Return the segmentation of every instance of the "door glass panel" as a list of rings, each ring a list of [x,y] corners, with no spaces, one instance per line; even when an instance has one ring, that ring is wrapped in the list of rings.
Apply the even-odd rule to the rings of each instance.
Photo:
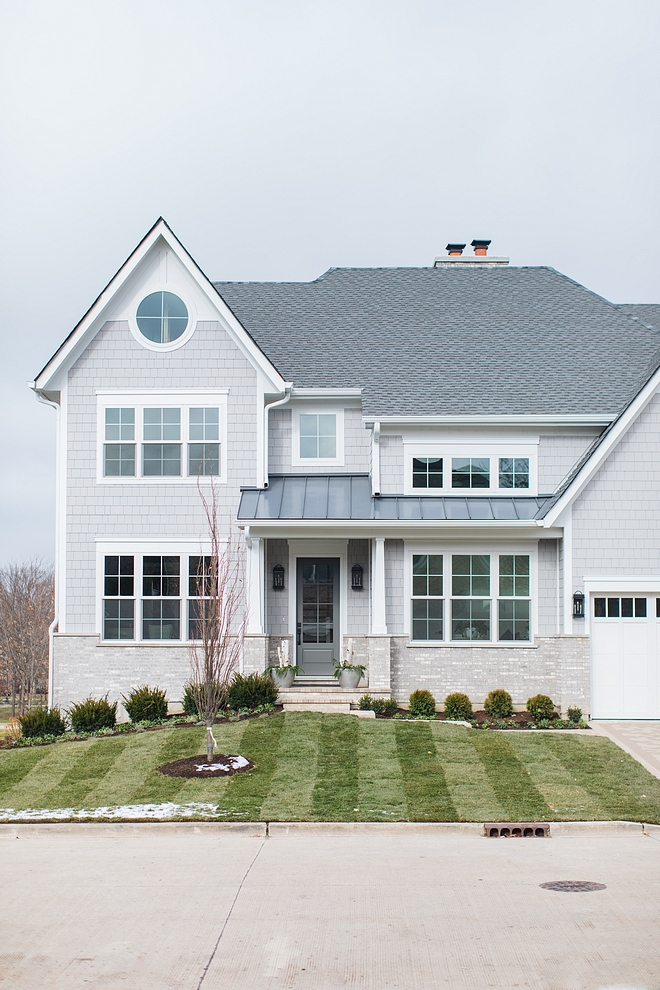
[[[307,562],[302,566],[302,643],[333,643],[334,607],[333,595],[334,587],[334,564],[325,562]]]

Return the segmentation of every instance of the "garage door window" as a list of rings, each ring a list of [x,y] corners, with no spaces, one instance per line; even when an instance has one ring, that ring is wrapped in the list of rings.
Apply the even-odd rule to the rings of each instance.
[[[594,616],[597,618],[647,618],[647,598],[617,598],[594,598]]]

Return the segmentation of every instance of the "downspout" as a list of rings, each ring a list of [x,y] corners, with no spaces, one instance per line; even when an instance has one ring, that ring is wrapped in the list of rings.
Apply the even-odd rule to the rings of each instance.
[[[54,618],[48,628],[48,654],[49,658],[48,669],[48,709],[52,708],[53,704],[54,684],[54,635],[59,623],[58,605],[57,566],[54,570],[55,581],[54,596]],[[48,399],[41,393],[34,388],[34,383],[29,383],[30,388],[34,391],[38,401],[55,409],[58,419],[57,440],[58,448],[60,443],[59,419],[61,408],[59,403]],[[61,506],[56,507],[56,516],[58,523],[56,530],[56,562],[59,563],[59,513]],[[55,500],[59,502],[59,485]]]
[[[372,436],[372,463],[371,467],[372,483],[372,496],[376,497],[380,496],[380,421],[375,421],[373,425]]]
[[[261,480],[264,489],[268,487],[269,467],[269,456],[268,452],[269,444],[269,413],[271,409],[285,405],[290,400],[293,386],[293,383],[284,383],[285,395],[282,399],[276,400],[265,405],[264,410],[264,435],[263,458],[263,476]]]

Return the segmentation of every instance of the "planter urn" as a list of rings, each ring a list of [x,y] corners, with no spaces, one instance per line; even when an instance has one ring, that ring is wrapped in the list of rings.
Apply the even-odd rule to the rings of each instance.
[[[279,690],[286,690],[292,686],[295,676],[295,671],[289,669],[286,673],[281,675],[276,672],[275,669],[271,669],[271,675],[274,683]]]
[[[342,689],[353,690],[357,688],[361,677],[361,675],[359,671],[349,669],[345,669],[341,671],[339,679],[339,684]]]

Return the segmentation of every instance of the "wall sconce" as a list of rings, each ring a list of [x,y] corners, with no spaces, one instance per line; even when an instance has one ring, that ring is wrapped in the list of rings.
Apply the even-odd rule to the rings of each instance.
[[[573,596],[573,618],[579,619],[585,617],[584,607],[585,597],[583,593],[579,591],[576,591]]]
[[[355,591],[363,591],[363,568],[359,563],[352,566],[352,581],[351,588]]]
[[[284,567],[280,564],[276,564],[273,568],[273,584],[272,586],[274,590],[284,590],[285,588],[284,578],[285,574]]]

